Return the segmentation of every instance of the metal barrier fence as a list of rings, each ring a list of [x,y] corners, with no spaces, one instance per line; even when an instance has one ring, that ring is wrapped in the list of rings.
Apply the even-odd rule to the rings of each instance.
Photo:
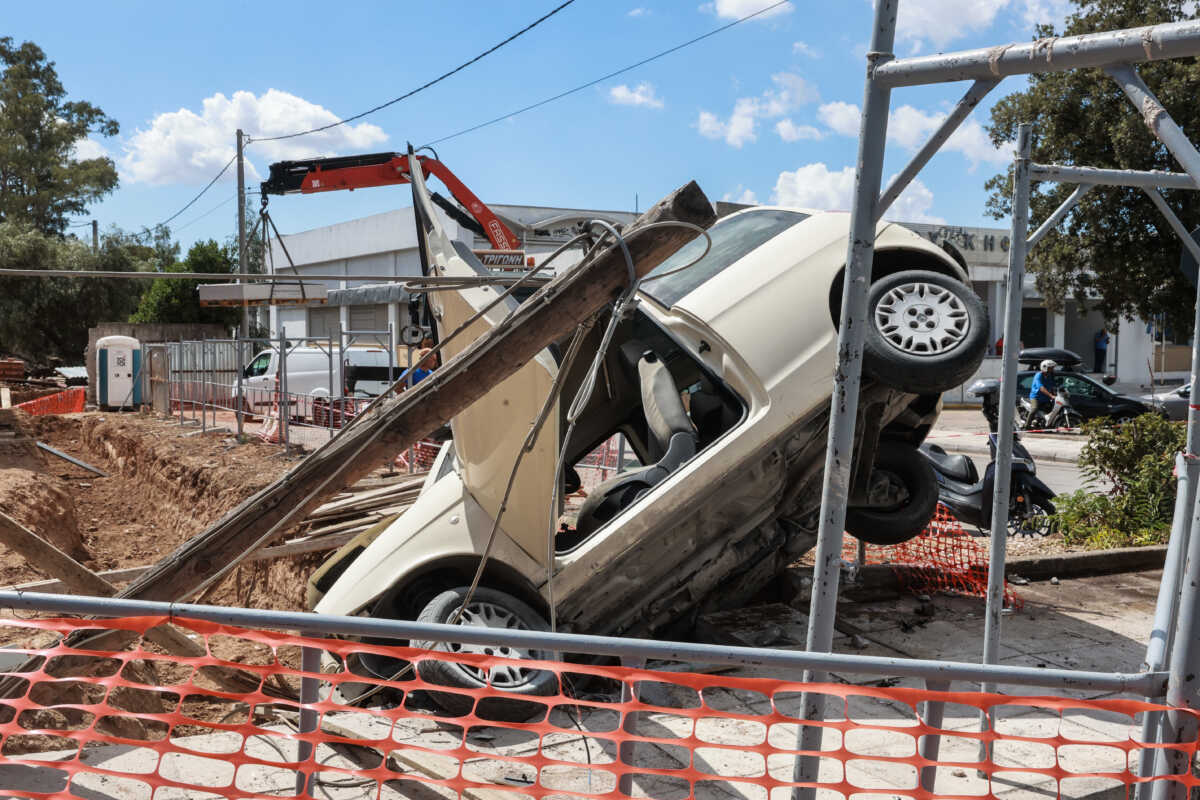
[[[117,617],[112,619],[3,619],[0,634],[8,644],[0,709],[0,784],[7,795],[42,796],[95,791],[107,796],[158,798],[160,789],[226,797],[307,796],[497,798],[569,797],[744,798],[783,800],[797,787],[810,787],[825,796],[997,796],[1010,790],[1074,798],[1151,782],[1193,790],[1200,782],[1191,772],[1167,776],[1138,772],[1141,752],[1163,748],[1138,737],[1147,714],[1194,713],[1133,699],[1092,700],[979,692],[971,685],[952,692],[951,681],[990,681],[1010,686],[1158,694],[1165,682],[1163,673],[1117,674],[717,646],[95,598],[0,592],[0,608]],[[207,656],[166,658],[140,640],[148,629],[170,622],[204,645]],[[923,680],[915,686],[887,687],[802,682],[804,670]],[[699,674],[713,664],[752,667],[769,678]],[[552,653],[616,657],[623,667],[566,661]],[[804,719],[804,697],[825,699],[829,712],[819,720]],[[118,630],[133,645],[89,644],[88,635]],[[819,762],[811,779],[794,779],[794,765],[803,757]],[[1191,760],[1198,749],[1194,738],[1170,746]],[[800,729],[815,728],[810,745],[796,746]],[[240,692],[226,690],[232,679],[247,684]],[[536,693],[514,694],[523,679]],[[674,663],[647,669],[645,658]],[[389,646],[397,638],[420,646]]]
[[[391,383],[413,359],[414,347],[406,346],[406,359],[397,358],[394,334],[390,328],[376,331],[341,330],[326,337],[293,337],[184,340],[146,345],[145,395],[156,412],[177,419],[181,425],[196,425],[202,430],[225,428],[238,434],[248,433],[285,446],[318,447],[370,403],[379,390]],[[371,360],[381,362],[365,368],[354,363],[362,353],[381,353]],[[419,453],[409,453],[406,461],[421,462],[424,457]],[[372,373],[369,378],[356,378],[356,371]]]

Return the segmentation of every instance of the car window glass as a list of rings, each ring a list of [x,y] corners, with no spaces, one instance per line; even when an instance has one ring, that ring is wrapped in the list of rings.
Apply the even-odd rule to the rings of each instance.
[[[251,377],[260,376],[266,373],[269,367],[271,357],[269,353],[262,353],[254,359],[246,369],[246,376]]]
[[[1019,393],[1027,396],[1032,387],[1033,375],[1026,375],[1019,378],[1018,385]]]
[[[706,240],[700,235],[680,249],[649,273],[643,291],[661,304],[670,307],[699,286],[784,230],[808,218],[808,214],[775,209],[761,209],[738,214],[719,221],[707,230],[712,241],[712,247],[699,262],[672,275],[665,274],[689,264],[704,251]],[[659,275],[667,276],[657,280],[648,280]]]
[[[1088,381],[1072,376],[1062,376],[1062,385],[1065,390],[1072,395],[1080,397],[1097,397],[1096,387]]]

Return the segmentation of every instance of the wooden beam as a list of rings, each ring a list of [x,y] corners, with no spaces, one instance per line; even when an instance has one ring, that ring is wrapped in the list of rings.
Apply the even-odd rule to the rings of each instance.
[[[117,594],[117,588],[41,537],[5,513],[0,512],[0,542],[22,556],[29,564],[58,577],[66,588],[77,594],[109,597]],[[206,655],[205,647],[191,639],[174,627],[163,625],[147,631],[146,638],[173,653],[193,657]]]
[[[428,435],[515,372],[549,344],[568,335],[579,324],[613,301],[628,284],[628,268],[619,248],[612,245],[546,284],[516,311],[509,325],[490,330],[416,386],[383,402],[345,428],[280,479],[251,497],[208,529],[198,534],[121,592],[120,597],[168,601],[185,599],[214,583],[290,525],[300,521],[325,498],[355,482],[411,444]],[[694,181],[660,201],[626,229],[627,235],[654,222],[681,221],[707,227],[716,219],[711,204]],[[638,276],[646,274],[698,234],[682,226],[663,226],[627,240]]]

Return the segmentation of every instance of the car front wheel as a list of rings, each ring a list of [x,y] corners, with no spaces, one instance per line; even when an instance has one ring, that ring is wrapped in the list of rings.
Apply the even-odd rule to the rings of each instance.
[[[986,352],[989,335],[988,315],[982,302],[967,285],[952,277],[926,270],[906,270],[882,278],[872,285],[868,297],[868,318],[865,336],[864,369],[869,375],[897,389],[918,394],[940,393],[961,385],[976,372]]]
[[[556,673],[519,664],[505,664],[506,659],[542,660],[552,657],[547,652],[511,647],[504,644],[471,644],[413,641],[412,647],[437,651],[446,655],[436,660],[428,659],[420,662],[419,672],[424,681],[449,687],[468,689],[489,688],[516,695],[553,695],[559,690]],[[514,630],[546,631],[549,627],[541,615],[524,602],[502,591],[479,586],[466,604],[468,587],[461,587],[442,592],[428,602],[418,616],[420,622]],[[481,706],[488,705],[489,717],[521,722],[536,713],[537,707],[530,702],[510,701],[492,697],[481,700]],[[432,699],[455,716],[468,713],[475,701],[471,696],[431,691]],[[453,656],[460,653],[471,653],[492,658],[487,665],[452,661]]]

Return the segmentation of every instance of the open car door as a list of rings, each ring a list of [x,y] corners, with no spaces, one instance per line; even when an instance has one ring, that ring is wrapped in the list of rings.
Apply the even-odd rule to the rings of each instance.
[[[451,420],[453,443],[465,487],[492,519],[498,516],[511,469],[556,377],[558,366],[550,350],[543,349],[535,358]],[[523,459],[500,526],[534,560],[546,564],[550,519],[549,499],[559,439],[559,411],[555,407],[545,422],[535,446]],[[436,213],[420,169],[412,171],[413,194],[431,275],[449,277],[476,277],[490,274],[467,245],[448,237]],[[442,339],[495,300],[500,289],[484,286],[429,292],[438,337]],[[481,317],[442,351],[445,360],[455,356],[509,314],[518,304],[510,298]],[[486,537],[491,530],[472,531],[472,537]]]

